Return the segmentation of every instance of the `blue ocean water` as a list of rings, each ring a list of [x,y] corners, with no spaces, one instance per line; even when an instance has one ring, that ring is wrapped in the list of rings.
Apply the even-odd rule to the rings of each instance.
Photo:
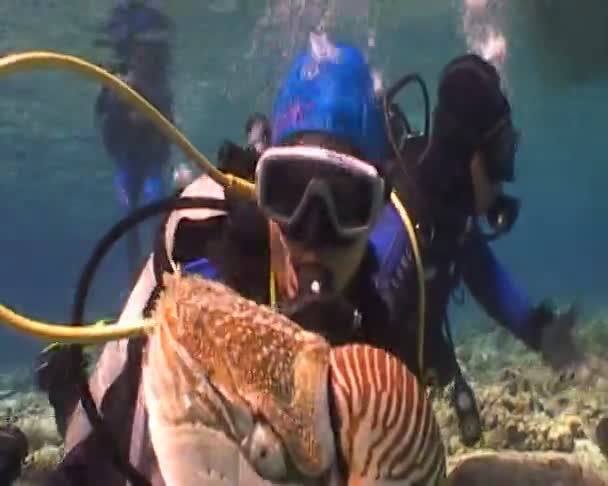
[[[513,191],[524,201],[519,222],[511,234],[495,244],[498,253],[536,299],[552,297],[563,303],[579,297],[591,313],[605,310],[608,228],[605,216],[608,206],[605,183],[608,64],[599,38],[591,36],[585,42],[584,18],[577,19],[575,10],[534,14],[523,0],[502,8],[487,8],[487,16],[508,42],[503,70],[514,107],[514,117],[523,134]],[[388,84],[404,72],[416,71],[424,76],[433,94],[439,69],[453,57],[476,46],[465,26],[466,2],[417,0],[406,2],[364,0],[335,2],[311,1],[230,1],[198,2],[183,0],[165,6],[176,26],[172,75],[177,126],[212,160],[221,141],[226,138],[243,141],[243,122],[253,110],[268,112],[274,87],[293,54],[303,46],[310,29],[325,21],[332,36],[361,44]],[[60,322],[69,320],[77,278],[97,239],[123,214],[115,199],[112,184],[113,166],[105,153],[93,121],[93,105],[99,86],[72,73],[29,71],[0,78],[0,270],[0,301],[36,318]],[[109,61],[111,51],[94,45],[98,27],[114,4],[110,0],[11,1],[0,4],[0,51],[56,50],[101,63]],[[116,247],[95,279],[86,320],[117,316],[127,295],[129,283],[125,269],[125,244]],[[45,343],[0,328],[0,365],[28,364]],[[542,31],[551,27],[551,15],[570,15],[577,34],[570,44],[554,41],[560,30]],[[415,119],[421,110],[417,94],[407,98]],[[471,302],[459,322],[478,311]],[[570,64],[578,48],[580,66]],[[174,162],[184,159],[177,149],[173,151]],[[584,67],[586,76],[571,75]],[[606,7],[596,1],[597,7],[605,15]],[[587,51],[596,49],[596,58]]]

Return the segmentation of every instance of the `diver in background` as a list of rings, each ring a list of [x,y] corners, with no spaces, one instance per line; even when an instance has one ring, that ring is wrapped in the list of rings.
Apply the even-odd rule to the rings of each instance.
[[[441,326],[430,321],[442,322],[445,318],[446,308],[450,294],[462,282],[491,317],[532,350],[540,352],[546,363],[557,369],[575,365],[582,358],[575,345],[570,332],[576,320],[574,307],[560,315],[545,302],[535,305],[493,254],[488,241],[508,232],[516,221],[520,202],[503,192],[503,185],[514,180],[515,172],[514,164],[520,134],[513,125],[510,103],[502,91],[498,72],[493,65],[473,53],[455,57],[441,72],[438,87],[438,100],[433,117],[433,128],[428,145],[417,164],[415,179],[417,190],[424,198],[420,219],[427,232],[422,238],[427,280],[430,345],[435,339],[432,334]],[[484,217],[497,232],[486,239],[482,232],[481,223]],[[443,381],[441,375],[449,377],[450,373],[445,370],[438,377]]]
[[[503,192],[503,184],[514,181],[514,162],[520,136],[512,121],[510,104],[502,91],[499,74],[493,65],[473,53],[453,58],[444,68],[438,83],[437,104],[433,114],[433,128],[427,145],[420,157],[408,161],[402,156],[400,163],[405,164],[407,177],[393,180],[406,198],[416,224],[425,269],[426,297],[425,354],[432,377],[441,387],[453,381],[452,400],[458,417],[463,442],[470,446],[480,438],[481,427],[473,393],[463,376],[455,357],[447,311],[452,293],[464,284],[488,315],[530,349],[540,354],[545,362],[559,372],[575,369],[584,372],[585,359],[577,347],[572,334],[577,315],[575,306],[560,313],[547,301],[535,305],[495,256],[488,242],[509,232],[518,217],[519,201]],[[407,326],[416,314],[416,267],[409,256],[395,274],[394,285],[401,289],[395,292],[387,286],[381,290],[388,304]],[[484,235],[482,225],[484,218],[494,231]],[[378,226],[376,235],[380,240],[383,230]],[[406,360],[409,367],[414,360],[411,354]],[[409,241],[402,250],[409,255]]]
[[[115,165],[115,185],[121,205],[129,211],[138,206],[140,202],[146,203],[163,196],[164,188],[164,172],[170,157],[170,143],[147,119],[142,117],[127,105],[122,103],[114,93],[104,86],[98,95],[95,105],[95,117],[100,128],[104,145]],[[168,19],[157,9],[142,2],[118,2],[112,11],[107,30],[118,61],[115,72],[141,94],[172,122],[172,98],[169,82],[170,47],[168,38],[170,27]],[[0,484],[9,486],[20,476],[22,464],[28,452],[28,441],[23,432],[15,425],[2,425],[0,429]],[[36,372],[39,385],[44,389],[49,389],[49,398],[54,407],[70,409],[78,399],[77,390],[73,383],[67,393],[54,394],[52,385],[44,381],[46,375],[52,374],[46,365],[54,355],[55,379],[72,378],[69,362],[69,351],[66,347],[58,348],[53,347],[48,354],[44,352],[42,361]],[[140,244],[137,229],[128,234],[128,261],[133,279],[140,257]],[[61,433],[65,426],[59,416],[58,425]]]
[[[165,190],[165,178],[170,156],[170,142],[147,118],[143,117],[108,88],[102,87],[95,104],[96,120],[101,132],[103,143],[115,166],[114,182],[120,203],[128,211],[162,197]],[[117,59],[113,71],[142,95],[172,122],[172,96],[169,84],[169,70],[171,58],[169,39],[171,25],[168,18],[152,3],[139,1],[116,2],[105,30]],[[56,409],[70,411],[78,404],[79,392],[73,378],[79,375],[80,364],[74,363],[69,346],[52,345],[44,349],[35,363],[35,374],[38,388],[48,393],[49,402]],[[127,234],[129,279],[136,278],[140,265],[140,243],[138,229],[134,228]],[[66,414],[56,414],[58,432],[63,436],[67,425],[65,421]]]
[[[110,89],[103,86],[95,102],[95,118],[101,133],[103,144],[115,167],[114,183],[120,205],[129,212],[138,206],[163,197],[165,190],[166,173],[170,158],[170,142],[152,123],[123,101]],[[106,30],[117,58],[116,74],[143,96],[169,120],[173,121],[173,103],[169,75],[171,56],[169,38],[171,27],[169,20],[160,10],[143,2],[120,2],[113,8]],[[139,233],[134,229],[128,236],[128,265],[131,279],[135,277],[141,255]]]

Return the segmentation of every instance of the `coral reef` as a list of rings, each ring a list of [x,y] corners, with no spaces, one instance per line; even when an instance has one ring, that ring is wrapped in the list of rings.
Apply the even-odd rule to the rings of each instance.
[[[506,448],[521,451],[548,451],[573,452],[576,439],[596,440],[596,430],[603,416],[608,410],[608,385],[602,377],[595,377],[592,384],[584,388],[576,385],[576,378],[569,379],[562,376],[552,377],[550,371],[542,368],[524,370],[520,367],[504,368],[491,383],[474,382],[484,433],[480,446],[495,449]],[[467,451],[459,443],[456,418],[445,396],[435,404],[437,413],[445,436],[450,437],[448,447],[451,454]]]
[[[457,353],[463,369],[475,391],[484,434],[478,444],[472,448],[466,447],[460,442],[456,415],[449,402],[450,390],[446,389],[434,404],[448,450],[450,470],[465,458],[500,451],[507,457],[506,451],[515,452],[540,464],[549,457],[571,457],[591,471],[596,471],[601,479],[608,484],[608,460],[602,453],[608,456],[608,352],[608,321],[601,317],[595,317],[578,328],[577,339],[587,358],[585,365],[566,373],[558,373],[545,366],[537,355],[529,351],[504,331],[485,324],[470,327],[456,338]]]

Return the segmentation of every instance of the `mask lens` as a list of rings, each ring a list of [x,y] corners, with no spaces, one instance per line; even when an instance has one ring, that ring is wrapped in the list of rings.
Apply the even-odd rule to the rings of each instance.
[[[263,185],[263,200],[259,203],[274,215],[278,216],[286,222],[296,216],[296,212],[306,214],[305,207],[314,199],[323,201],[329,214],[333,216],[341,230],[368,226],[373,218],[373,212],[377,204],[376,198],[383,195],[378,189],[382,183],[379,177],[352,170],[323,161],[287,160],[269,160],[265,166],[260,181]]]
[[[270,161],[264,168],[263,175],[260,182],[263,186],[262,202],[260,201],[261,206],[271,211],[274,216],[286,220],[290,219],[294,214],[303,198],[311,178],[303,176],[300,164],[287,161]]]
[[[362,177],[332,174],[328,176],[325,180],[333,201],[338,221],[341,227],[349,228],[365,226],[369,223],[372,218],[372,213],[374,206],[374,187],[370,179]]]

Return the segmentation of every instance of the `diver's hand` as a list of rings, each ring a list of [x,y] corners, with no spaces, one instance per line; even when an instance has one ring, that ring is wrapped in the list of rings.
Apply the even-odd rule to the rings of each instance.
[[[563,312],[554,313],[549,322],[542,327],[541,334],[540,350],[543,358],[547,364],[557,371],[564,372],[580,367],[584,362],[584,356],[576,344],[574,338],[573,334],[580,312],[579,306],[575,303],[567,310]]]

